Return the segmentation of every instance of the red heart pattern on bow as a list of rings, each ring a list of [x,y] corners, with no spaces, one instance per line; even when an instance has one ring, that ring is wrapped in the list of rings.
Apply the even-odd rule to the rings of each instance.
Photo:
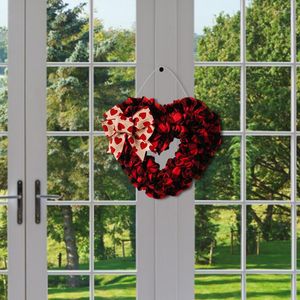
[[[138,111],[131,117],[125,116],[121,108],[116,105],[105,113],[104,114],[105,120],[101,123],[106,136],[109,138],[109,147],[107,152],[113,154],[118,160],[123,150],[126,138],[127,138],[133,150],[137,154],[141,161],[143,161],[145,156],[146,151],[150,149],[151,143],[149,139],[153,133],[154,129],[153,124],[154,120],[149,108],[143,108]]]

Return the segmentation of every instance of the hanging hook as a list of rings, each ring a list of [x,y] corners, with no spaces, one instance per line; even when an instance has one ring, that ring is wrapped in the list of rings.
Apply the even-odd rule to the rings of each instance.
[[[163,72],[165,68],[171,75],[179,84],[181,89],[187,98],[188,96],[188,94],[182,83],[178,77],[169,67],[165,66],[161,66],[153,69],[152,71],[144,81],[141,86],[139,90],[138,90],[136,94],[138,98],[138,96],[150,79],[154,74],[154,73],[158,71]]]

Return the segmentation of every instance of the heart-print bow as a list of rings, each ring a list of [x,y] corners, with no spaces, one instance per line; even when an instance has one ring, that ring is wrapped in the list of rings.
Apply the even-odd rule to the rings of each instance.
[[[109,144],[108,153],[112,153],[117,160],[119,158],[122,152],[125,142],[126,136],[133,150],[135,150],[142,162],[144,160],[145,154],[151,145],[149,139],[152,134],[154,130],[153,121],[154,120],[149,108],[143,108],[135,113],[132,117],[126,117],[123,112],[118,106],[115,106],[105,113],[104,114],[105,120],[101,123],[106,136],[109,138]]]

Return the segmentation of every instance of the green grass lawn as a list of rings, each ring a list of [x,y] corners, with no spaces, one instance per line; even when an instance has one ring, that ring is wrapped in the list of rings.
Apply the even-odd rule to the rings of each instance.
[[[239,275],[195,275],[195,299],[222,299],[226,300],[241,299],[241,279]],[[290,299],[291,289],[291,277],[288,275],[249,275],[247,278],[247,299],[254,300],[286,300]],[[135,299],[136,295],[136,280],[135,276],[113,275],[95,276],[95,299],[119,300],[128,300]],[[261,255],[247,255],[247,268],[266,268],[270,269],[275,268],[290,268],[290,242],[286,241],[275,241],[271,242],[261,242]],[[56,283],[49,284],[49,299],[72,299],[89,300],[89,281],[87,276],[81,288],[68,288],[65,283],[66,280],[56,280]],[[216,247],[213,265],[196,264],[196,269],[217,269],[240,268],[240,253],[237,247],[232,255],[230,252],[230,247],[225,245],[220,245]],[[119,269],[135,269],[135,263],[133,259],[113,259],[95,263],[95,268],[100,270]],[[88,269],[88,264],[82,264],[79,269]],[[49,277],[49,283],[53,281]]]
[[[241,299],[241,277],[238,275],[196,275],[195,282],[195,299],[212,300],[222,299],[227,300],[236,300]],[[288,275],[249,275],[247,278],[247,299],[254,300],[291,300],[291,277]]]
[[[100,261],[96,261],[95,264],[94,268],[97,270],[133,270],[136,268],[135,264],[135,260],[130,258],[120,258],[116,259],[111,259]],[[85,262],[80,264],[79,269],[82,270],[89,270],[89,262]],[[51,270],[57,270],[64,269],[66,268],[50,267],[48,268]]]
[[[264,269],[289,269],[291,266],[291,245],[290,241],[273,241],[271,242],[262,242],[260,255],[253,254],[247,256],[247,268]],[[195,269],[230,269],[234,268],[239,269],[240,267],[240,249],[236,246],[232,255],[229,246],[221,245],[216,248],[214,254],[213,265],[203,264],[199,263],[195,265]],[[300,243],[298,243],[298,249],[300,249]],[[298,266],[300,266],[300,260],[298,260]]]
[[[136,299],[136,280],[135,276],[124,276],[107,275],[103,276],[95,276],[95,299],[110,299],[131,300]],[[48,292],[48,299],[53,299],[60,300],[67,299],[90,300],[89,284],[88,282],[81,288],[68,288],[63,286],[57,287],[49,287]]]

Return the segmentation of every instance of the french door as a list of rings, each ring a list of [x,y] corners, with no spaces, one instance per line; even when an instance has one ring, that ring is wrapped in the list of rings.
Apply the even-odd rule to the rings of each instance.
[[[194,209],[193,188],[176,198],[155,201],[134,190],[113,157],[106,153],[107,142],[100,125],[103,112],[129,96],[133,96],[155,67],[166,65],[175,72],[191,95],[193,91],[193,1],[115,0],[9,0],[8,17],[8,59],[0,63],[0,72],[8,69],[8,127],[0,128],[0,158],[8,159],[8,188],[0,186],[0,191],[3,195],[18,196],[18,183],[23,182],[22,203],[20,197],[0,200],[0,223],[8,210],[8,266],[0,270],[1,282],[8,283],[8,291],[1,299],[17,300],[66,299],[139,299],[145,300],[194,299],[194,269]],[[151,79],[138,96],[156,97],[160,103],[167,103],[183,96],[172,76],[166,72],[159,72]]]
[[[24,3],[17,1],[10,1],[9,5],[12,17],[8,18],[8,1],[1,1],[1,43],[0,66],[0,84],[1,96],[0,105],[1,109],[0,116],[0,214],[0,299],[25,299],[25,221],[24,202],[26,190],[25,167],[25,117],[24,113],[25,101],[25,86],[24,81],[25,75],[24,56],[24,37],[17,34],[24,29]],[[14,59],[8,63],[7,58],[8,51]],[[10,101],[8,101],[7,92],[8,88],[10,91]],[[6,42],[9,37],[10,43],[9,48]],[[11,20],[19,20],[15,23]],[[9,81],[7,75],[9,72]]]

